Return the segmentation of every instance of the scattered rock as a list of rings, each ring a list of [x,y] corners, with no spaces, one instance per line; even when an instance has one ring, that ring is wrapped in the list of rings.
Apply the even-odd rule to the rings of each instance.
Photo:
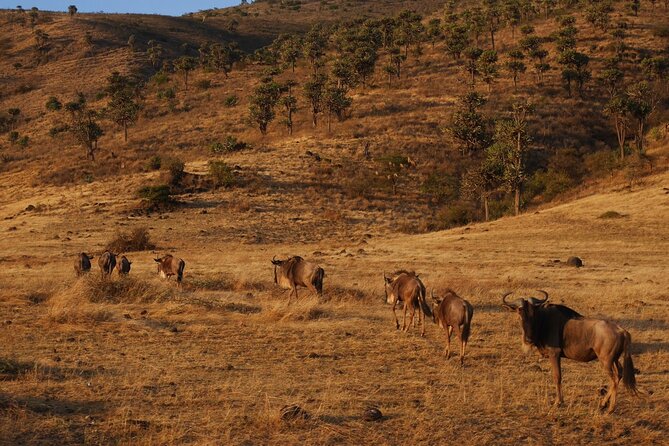
[[[297,405],[286,405],[281,410],[281,420],[286,421],[293,421],[301,419],[306,420],[310,418],[310,414],[299,406]]]
[[[583,262],[581,258],[574,256],[572,256],[567,259],[567,265],[579,268],[583,266]]]
[[[364,410],[362,417],[365,421],[380,421],[383,419],[383,415],[381,411],[376,407],[369,407]]]

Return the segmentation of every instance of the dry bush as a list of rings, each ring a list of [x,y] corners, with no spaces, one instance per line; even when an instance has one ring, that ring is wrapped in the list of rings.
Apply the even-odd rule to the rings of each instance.
[[[138,227],[127,233],[119,232],[115,238],[106,244],[105,249],[115,253],[125,253],[135,251],[144,251],[156,249],[156,245],[151,242],[147,227]]]
[[[270,321],[280,322],[295,321],[311,321],[330,318],[330,314],[323,305],[319,303],[317,298],[313,296],[302,297],[296,301],[293,297],[289,305],[287,298],[268,302],[263,308],[261,316]]]

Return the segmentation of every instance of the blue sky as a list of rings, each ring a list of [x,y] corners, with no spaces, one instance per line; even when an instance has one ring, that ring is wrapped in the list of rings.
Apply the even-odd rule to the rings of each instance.
[[[34,6],[41,10],[58,11],[66,11],[68,6],[73,4],[77,6],[79,12],[97,12],[101,11],[113,13],[140,13],[170,15],[178,16],[188,12],[195,12],[202,9],[239,5],[240,0],[202,0],[186,1],[164,0],[152,1],[144,0],[126,1],[128,0],[118,1],[111,0],[105,1],[79,0],[30,0],[26,1],[18,0],[0,0],[0,9],[15,8],[18,4],[27,10]]]

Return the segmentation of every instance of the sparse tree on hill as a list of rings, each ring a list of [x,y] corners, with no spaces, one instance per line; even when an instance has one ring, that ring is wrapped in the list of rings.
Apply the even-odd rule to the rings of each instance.
[[[301,39],[297,36],[293,34],[287,36],[283,39],[279,49],[280,55],[283,62],[290,65],[294,73],[296,64],[300,57],[303,51],[303,47]]]
[[[68,15],[69,13],[70,17],[74,17],[75,15],[78,11],[77,7],[74,5],[69,5],[68,8]]]
[[[481,95],[475,92],[470,92],[461,97],[457,108],[447,126],[447,130],[458,143],[461,154],[469,156],[481,151],[489,144],[490,138],[486,117],[478,110],[486,103],[486,99]]]
[[[590,59],[587,55],[573,50],[568,50],[560,54],[559,63],[563,65],[562,77],[565,89],[567,90],[569,96],[571,96],[571,88],[572,82],[576,82],[579,93],[582,96],[584,84],[591,78],[591,73],[588,67]]]
[[[613,98],[619,90],[624,78],[624,72],[619,68],[618,59],[614,58],[606,61],[605,68],[601,73],[600,77],[600,81],[605,87],[610,98]]]
[[[479,59],[483,52],[483,50],[479,48],[474,47],[470,47],[464,50],[465,62],[465,67],[468,72],[470,76],[471,82],[471,87],[474,88],[475,86],[476,75],[479,74],[478,67],[478,63]]]
[[[388,86],[392,88],[392,79],[396,77],[397,73],[395,65],[389,63],[383,66],[383,70],[386,74],[388,77]]]
[[[324,105],[325,86],[328,78],[325,75],[313,73],[309,81],[306,82],[304,86],[304,94],[310,106],[312,117],[312,121],[313,127],[316,127],[318,122],[318,115],[323,111]]]
[[[610,24],[610,13],[613,12],[613,7],[609,0],[603,0],[589,5],[586,10],[586,20],[594,26],[605,32],[608,28]]]
[[[490,35],[491,41],[491,45],[493,52],[495,49],[495,33],[498,31],[500,22],[500,16],[501,16],[497,0],[485,0],[486,8],[485,6],[484,14],[486,19],[487,29]]]
[[[162,46],[154,40],[150,40],[148,43],[147,56],[150,62],[154,69],[158,69],[161,65],[163,53],[164,51]]]
[[[322,60],[324,56],[327,45],[327,37],[321,25],[314,25],[307,34],[304,40],[303,51],[305,56],[309,61],[315,74],[322,65]]]
[[[635,120],[635,138],[638,154],[644,155],[644,135],[647,122],[649,117],[654,111],[657,101],[655,93],[651,87],[647,82],[643,81],[631,85],[627,90],[628,103],[630,116]]]
[[[32,7],[28,15],[30,19],[30,24],[33,29],[37,24],[39,19],[39,9],[36,7]]]
[[[353,66],[353,62],[348,55],[344,55],[335,59],[332,64],[331,72],[332,76],[336,81],[337,87],[349,89],[355,87],[357,84],[357,78],[355,70]]]
[[[520,74],[526,72],[526,66],[523,61],[524,55],[522,51],[518,50],[514,50],[509,53],[509,59],[505,65],[507,69],[511,74],[513,81],[515,90],[517,87],[517,79]]]
[[[404,61],[406,61],[406,55],[402,54],[399,47],[394,47],[389,50],[390,62],[395,68],[395,73],[397,78],[400,79],[401,77],[401,67]]]
[[[139,99],[140,99],[141,85],[135,80],[129,77],[120,75],[117,71],[107,78],[108,84],[106,89],[109,99],[105,112],[106,116],[112,121],[123,128],[124,134],[124,141],[127,142],[128,136],[128,127],[136,123],[141,106]]]
[[[71,119],[71,124],[69,127],[69,131],[75,138],[86,150],[87,159],[95,162],[95,155],[98,149],[99,138],[105,134],[98,122],[99,117],[99,113],[94,110],[88,109],[85,97],[79,93],[77,101],[70,102],[65,105],[65,109],[70,113]]]
[[[35,47],[36,57],[39,62],[46,62],[48,59],[48,53],[50,49],[49,42],[49,35],[41,29],[34,29],[35,43],[36,41]]]
[[[455,59],[460,59],[460,56],[467,46],[469,42],[468,32],[468,28],[462,25],[455,23],[447,24],[445,32],[446,51]]]
[[[347,89],[339,86],[336,83],[330,82],[326,84],[323,94],[323,106],[327,114],[328,133],[331,131],[331,123],[333,115],[337,117],[339,121],[343,121],[347,110],[351,107],[352,99],[347,94]]]
[[[474,166],[466,171],[462,179],[461,191],[464,197],[469,199],[472,198],[479,199],[483,206],[485,221],[489,221],[490,216],[489,207],[489,202],[491,195],[497,191],[501,185],[503,174],[503,169],[497,161],[497,160],[484,157],[480,164]]]
[[[131,34],[128,38],[127,44],[129,49],[131,53],[134,53],[136,48],[136,38],[134,34]]]
[[[496,50],[485,50],[480,56],[477,62],[477,68],[483,80],[488,86],[489,93],[492,90],[492,85],[498,76],[498,66],[497,64],[498,58]]]
[[[521,6],[519,0],[505,0],[502,7],[502,15],[506,23],[511,26],[512,33],[512,37],[515,38],[515,32],[517,28],[521,22],[522,18]]]
[[[609,100],[604,109],[605,113],[611,117],[613,121],[619,147],[620,160],[623,160],[625,156],[625,144],[628,127],[628,120],[630,112],[630,105],[629,100],[626,94],[621,94],[613,97]]]
[[[275,116],[274,109],[278,102],[281,95],[281,86],[277,83],[271,77],[267,77],[256,87],[250,101],[249,114],[251,120],[257,124],[262,135],[266,135],[270,123],[274,120]]]
[[[463,17],[465,33],[468,31],[474,34],[475,42],[478,47],[480,43],[480,37],[482,33],[486,30],[487,24],[486,16],[480,7],[475,7],[471,9],[464,11],[462,17]]]
[[[641,8],[640,0],[626,0],[628,1],[627,6],[630,11],[634,16],[638,16],[638,14]]]
[[[364,88],[367,84],[367,79],[373,75],[378,57],[377,47],[369,45],[364,45],[356,48],[352,58],[353,68]]]
[[[486,154],[489,159],[500,164],[503,169],[503,180],[508,190],[514,194],[514,214],[519,216],[521,204],[520,200],[522,187],[526,178],[525,165],[531,139],[528,132],[529,115],[533,112],[533,107],[526,103],[517,103],[513,105],[510,117],[501,119],[497,122],[494,140],[494,144],[488,148]]]
[[[429,20],[426,32],[427,36],[431,43],[433,49],[434,49],[436,41],[439,40],[442,36],[441,23],[441,19],[437,18]]]
[[[280,98],[278,103],[283,108],[285,115],[285,119],[281,122],[286,126],[289,135],[293,135],[293,116],[298,110],[298,104],[297,99],[290,91],[285,95]]]
[[[183,75],[185,91],[188,89],[188,81],[189,73],[194,70],[197,66],[197,61],[195,57],[189,56],[181,56],[173,62],[175,70]]]

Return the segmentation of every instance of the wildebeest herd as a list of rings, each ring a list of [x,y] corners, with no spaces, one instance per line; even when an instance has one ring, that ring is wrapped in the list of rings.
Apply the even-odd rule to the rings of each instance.
[[[506,300],[513,292],[506,292],[502,297],[501,307],[518,315],[522,333],[522,350],[528,353],[533,347],[550,360],[556,392],[556,406],[563,402],[561,383],[561,357],[581,362],[587,362],[598,359],[610,379],[610,386],[599,404],[600,410],[606,410],[610,414],[615,408],[619,381],[634,395],[638,395],[631,352],[631,335],[619,325],[607,320],[588,318],[563,305],[548,303],[548,293],[539,290],[543,298],[530,297],[517,299],[512,302]],[[443,294],[436,296],[433,288],[430,294],[432,303],[428,305],[425,286],[415,271],[399,270],[389,275],[383,274],[386,304],[391,304],[397,330],[401,328],[395,309],[399,303],[403,303],[403,316],[402,331],[408,332],[412,324],[416,326],[415,314],[418,310],[418,321],[421,325],[421,336],[425,336],[425,317],[432,317],[433,321],[446,331],[446,358],[450,358],[450,340],[454,330],[460,342],[460,363],[464,364],[465,350],[470,334],[474,307],[451,289],[446,289]],[[298,256],[294,256],[284,260],[277,260],[275,256],[271,261],[274,268],[274,284],[289,291],[288,304],[293,295],[298,299],[298,287],[307,288],[318,297],[322,296],[325,272],[323,268]],[[111,276],[115,267],[120,277],[129,274],[132,261],[106,250],[97,260],[103,277]],[[176,277],[177,284],[181,286],[185,265],[184,260],[168,254],[155,260],[158,274],[163,278]],[[82,252],[78,255],[74,266],[77,276],[90,271],[92,256]],[[407,324],[407,311],[410,319]]]

